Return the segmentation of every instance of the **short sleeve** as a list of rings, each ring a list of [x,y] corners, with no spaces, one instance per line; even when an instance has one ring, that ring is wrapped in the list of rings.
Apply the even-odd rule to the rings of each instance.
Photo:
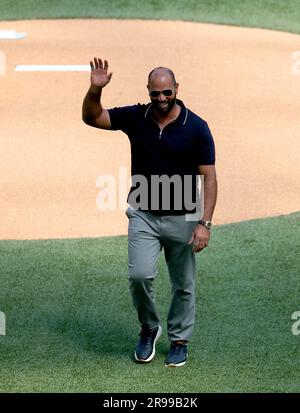
[[[108,109],[109,117],[110,115],[111,129],[114,130],[121,130],[126,133],[130,132],[130,128],[134,125],[136,110],[136,106],[125,106],[123,107],[117,107],[110,109]]]
[[[198,165],[215,165],[215,147],[214,140],[208,125],[203,119],[199,125],[198,124],[194,133],[195,153],[195,160]]]

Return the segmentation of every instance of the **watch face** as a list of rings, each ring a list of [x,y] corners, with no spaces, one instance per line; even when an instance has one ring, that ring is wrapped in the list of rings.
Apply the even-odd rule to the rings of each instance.
[[[203,225],[208,229],[211,229],[212,225],[211,221],[205,221],[201,220],[197,222],[200,224]]]

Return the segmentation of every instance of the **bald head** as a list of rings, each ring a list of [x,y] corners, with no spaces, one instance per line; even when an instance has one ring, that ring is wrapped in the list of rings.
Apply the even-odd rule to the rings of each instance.
[[[176,82],[175,76],[172,70],[166,67],[156,67],[149,73],[148,78],[148,86],[152,80],[156,78],[164,78],[171,79],[172,82],[175,86]]]
[[[176,98],[178,89],[178,85],[175,79],[174,73],[171,69],[164,67],[157,67],[150,72],[148,76],[148,84],[147,86],[149,95],[155,111],[161,116],[167,116],[172,111],[176,104]]]

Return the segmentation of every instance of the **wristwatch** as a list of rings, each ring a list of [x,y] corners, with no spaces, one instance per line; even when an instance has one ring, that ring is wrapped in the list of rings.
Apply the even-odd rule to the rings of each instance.
[[[211,221],[200,220],[199,219],[198,224],[205,226],[208,230],[210,230],[212,226],[212,222]]]

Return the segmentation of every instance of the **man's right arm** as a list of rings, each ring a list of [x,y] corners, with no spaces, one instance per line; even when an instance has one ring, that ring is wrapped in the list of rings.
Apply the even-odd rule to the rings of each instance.
[[[111,129],[111,125],[110,118],[108,111],[102,107],[101,100],[102,88],[106,86],[110,81],[113,73],[107,73],[108,69],[108,63],[105,59],[103,64],[102,60],[98,58],[94,58],[94,62],[90,61],[91,69],[91,85],[84,99],[82,109],[82,120],[87,124],[94,127],[102,129]]]

